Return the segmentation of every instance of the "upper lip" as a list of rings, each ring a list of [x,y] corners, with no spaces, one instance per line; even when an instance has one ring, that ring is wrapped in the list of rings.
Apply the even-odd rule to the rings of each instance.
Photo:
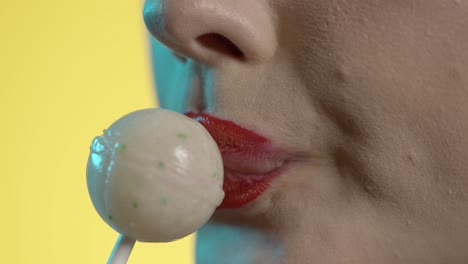
[[[287,152],[276,146],[267,138],[251,130],[242,127],[231,121],[220,119],[203,112],[197,114],[190,112],[185,114],[196,120],[205,127],[217,144],[222,155],[224,168],[233,171],[245,174],[264,174],[281,167],[288,157]]]

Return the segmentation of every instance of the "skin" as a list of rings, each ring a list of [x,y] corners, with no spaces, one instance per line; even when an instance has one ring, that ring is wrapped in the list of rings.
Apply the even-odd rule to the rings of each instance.
[[[197,259],[199,263],[426,263],[466,263],[468,259],[468,66],[468,1],[414,0],[257,0],[146,0],[144,18],[150,33],[171,50],[153,44],[161,106],[182,111],[205,111],[259,132],[295,154],[295,160],[288,171],[274,182],[272,188],[253,203],[244,208],[216,213],[210,223],[199,232],[197,239]],[[158,77],[158,67],[185,67],[181,74]],[[221,37],[199,37],[209,33],[216,33],[230,40],[237,48],[233,50]],[[186,77],[187,83],[174,88],[174,80]],[[163,60],[157,60],[157,54],[166,54]],[[240,252],[246,252],[242,260],[237,259]],[[225,229],[227,233],[211,231]]]

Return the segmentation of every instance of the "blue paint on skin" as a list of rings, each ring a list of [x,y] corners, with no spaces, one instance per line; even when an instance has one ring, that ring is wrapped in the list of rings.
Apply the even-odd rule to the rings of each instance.
[[[263,261],[258,262],[260,263],[279,264],[281,260],[282,250],[280,243],[269,238],[259,231],[254,229],[215,223],[209,223],[198,230],[196,237],[196,263],[211,264],[219,263],[228,264],[249,264],[256,260],[257,255],[260,251],[268,258]]]
[[[216,93],[214,92],[215,86],[214,70],[207,67],[199,64],[197,69],[199,75],[203,76],[204,84],[203,82],[204,88],[203,86],[204,92],[204,102],[206,109],[206,111],[210,111],[214,107],[213,102],[215,101],[213,97]]]
[[[197,74],[203,76],[204,83],[203,84],[205,92],[205,102],[207,110],[211,110],[213,99],[212,97],[214,93],[210,91],[214,88],[214,71],[210,68],[188,58],[184,61],[178,60],[171,50],[153,38],[151,38],[151,47],[153,67],[153,75],[155,79],[157,96],[159,99],[159,104],[161,108],[169,109],[177,112],[184,113],[188,111],[187,107],[190,103],[190,98],[192,94],[192,82]]]
[[[169,49],[153,38],[151,38],[152,57],[154,74],[157,90],[157,96],[159,99],[159,104],[161,108],[163,108],[179,112],[186,112],[185,108],[188,103],[190,93],[188,90],[191,86],[191,71],[190,63],[184,63],[176,59]]]

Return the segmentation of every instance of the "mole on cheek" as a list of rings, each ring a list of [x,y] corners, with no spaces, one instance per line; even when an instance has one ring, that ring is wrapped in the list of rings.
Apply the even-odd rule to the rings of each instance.
[[[335,78],[340,82],[344,82],[348,80],[349,78],[350,73],[348,67],[347,67],[344,65],[339,65],[335,70]]]

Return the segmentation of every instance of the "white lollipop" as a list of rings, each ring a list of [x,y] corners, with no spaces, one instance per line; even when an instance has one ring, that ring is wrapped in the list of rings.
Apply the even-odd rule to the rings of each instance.
[[[172,111],[160,109],[145,109],[128,114],[117,121],[100,136],[96,137],[93,141],[87,167],[87,180],[89,192],[94,206],[99,214],[111,227],[124,236],[120,241],[127,241],[129,248],[122,247],[120,254],[118,244],[114,250],[114,256],[124,253],[125,262],[135,240],[146,242],[167,242],[184,237],[194,232],[209,220],[215,209],[222,201],[224,194],[222,189],[223,181],[223,167],[221,155],[215,142],[202,125],[188,117]]]

